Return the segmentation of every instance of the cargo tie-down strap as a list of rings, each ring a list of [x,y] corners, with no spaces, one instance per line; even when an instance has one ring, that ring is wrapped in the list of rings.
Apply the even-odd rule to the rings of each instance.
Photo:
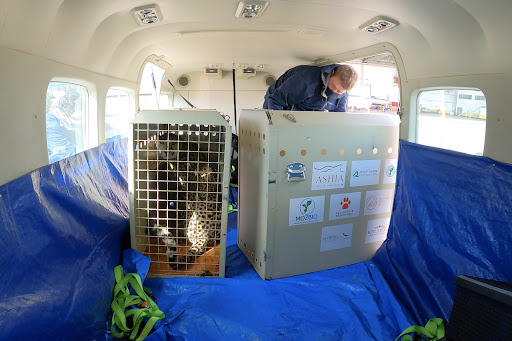
[[[157,321],[165,317],[164,313],[159,309],[154,300],[149,297],[152,294],[150,289],[143,287],[141,280],[138,274],[132,273],[124,274],[122,266],[120,265],[114,269],[116,284],[114,290],[114,297],[111,305],[112,311],[112,321],[110,329],[111,333],[117,338],[128,336],[130,340],[142,341],[146,338]],[[129,283],[136,295],[131,294],[128,285]],[[143,329],[139,332],[140,327],[145,322]]]
[[[413,326],[409,327],[394,340],[397,341],[403,335],[401,341],[411,341],[414,339],[409,335],[405,334],[415,333],[426,336],[429,340],[433,341],[437,341],[441,339],[445,336],[445,326],[442,318],[431,318],[424,327],[418,326]]]

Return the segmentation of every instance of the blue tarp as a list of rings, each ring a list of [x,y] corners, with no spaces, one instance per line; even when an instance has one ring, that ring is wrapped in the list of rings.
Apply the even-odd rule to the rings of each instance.
[[[456,287],[454,281],[457,275],[462,274],[512,283],[512,165],[501,163],[486,157],[469,155],[400,141],[400,152],[398,164],[397,183],[393,211],[387,238],[373,259],[403,304],[414,317],[417,324],[423,325],[432,317],[449,318]]]
[[[448,318],[453,296],[455,274],[462,273],[512,282],[510,211],[507,200],[512,194],[512,167],[481,157],[475,157],[423,147],[401,141],[397,181],[397,191],[388,238],[373,260],[340,268],[269,281],[261,280],[236,245],[236,214],[230,214],[226,263],[226,278],[193,278],[145,279],[144,284],[152,289],[166,317],[148,340],[272,340],[279,339],[308,340],[392,340],[413,321],[424,324],[429,317]],[[113,268],[121,262],[121,251],[129,248],[126,140],[110,143],[42,168],[0,187],[0,275],[0,340],[91,340],[114,339],[106,333],[114,282]],[[148,260],[132,251],[124,251],[122,259],[124,268],[144,274]]]
[[[104,145],[44,167],[0,187],[0,340],[104,340],[105,323],[110,310],[114,281],[113,268],[120,263],[122,250],[129,246],[129,239],[126,140]]]
[[[145,340],[306,340],[392,340],[410,324],[377,267],[370,261],[330,270],[269,281],[262,280],[236,245],[236,228],[228,232],[227,243],[226,278],[172,278],[168,279],[150,278],[145,280],[144,285],[150,288],[157,299],[158,308],[165,312],[164,322],[157,332]],[[148,267],[135,266],[145,261],[140,254],[132,252],[124,253],[123,267],[127,273],[135,271],[143,277]],[[106,339],[116,340],[111,334]]]

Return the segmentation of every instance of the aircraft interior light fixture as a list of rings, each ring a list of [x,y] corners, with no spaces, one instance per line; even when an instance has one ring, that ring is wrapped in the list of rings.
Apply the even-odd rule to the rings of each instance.
[[[373,34],[376,34],[397,26],[399,22],[390,18],[382,16],[378,16],[360,26],[359,25],[359,29]]]
[[[267,7],[269,3],[268,1],[252,0],[245,1],[240,2],[235,14],[236,17],[248,19],[253,19],[259,17]]]
[[[136,21],[139,25],[146,25],[153,24],[162,20],[162,15],[158,5],[156,4],[147,5],[138,7],[132,9],[131,12],[134,17]]]

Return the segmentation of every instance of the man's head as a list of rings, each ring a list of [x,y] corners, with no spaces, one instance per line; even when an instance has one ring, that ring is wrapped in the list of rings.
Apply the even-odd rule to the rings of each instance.
[[[73,113],[75,110],[75,103],[77,99],[79,96],[79,94],[73,91],[69,91],[62,96],[58,99],[57,106],[65,113],[69,115]]]
[[[331,90],[335,93],[339,95],[351,90],[355,85],[358,79],[358,75],[355,69],[351,66],[343,64],[337,67],[331,72],[331,77],[329,78],[328,87]]]

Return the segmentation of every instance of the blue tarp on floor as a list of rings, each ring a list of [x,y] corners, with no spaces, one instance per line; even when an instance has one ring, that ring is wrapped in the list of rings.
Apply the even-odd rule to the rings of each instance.
[[[148,340],[272,340],[276,339],[311,340],[392,340],[412,322],[424,324],[432,316],[448,318],[453,296],[455,275],[461,273],[512,282],[512,246],[510,197],[512,193],[512,167],[481,157],[474,157],[420,146],[401,141],[397,181],[397,191],[388,238],[373,260],[340,268],[270,281],[261,280],[236,245],[236,220],[230,217],[225,278],[192,278],[146,279],[144,283],[153,290],[166,317]],[[110,143],[40,169],[0,187],[0,340],[92,340],[113,339],[112,335],[105,334],[114,282],[113,268],[121,262],[121,250],[129,248],[126,140]],[[123,262],[126,269],[133,269],[133,253],[124,253]]]

